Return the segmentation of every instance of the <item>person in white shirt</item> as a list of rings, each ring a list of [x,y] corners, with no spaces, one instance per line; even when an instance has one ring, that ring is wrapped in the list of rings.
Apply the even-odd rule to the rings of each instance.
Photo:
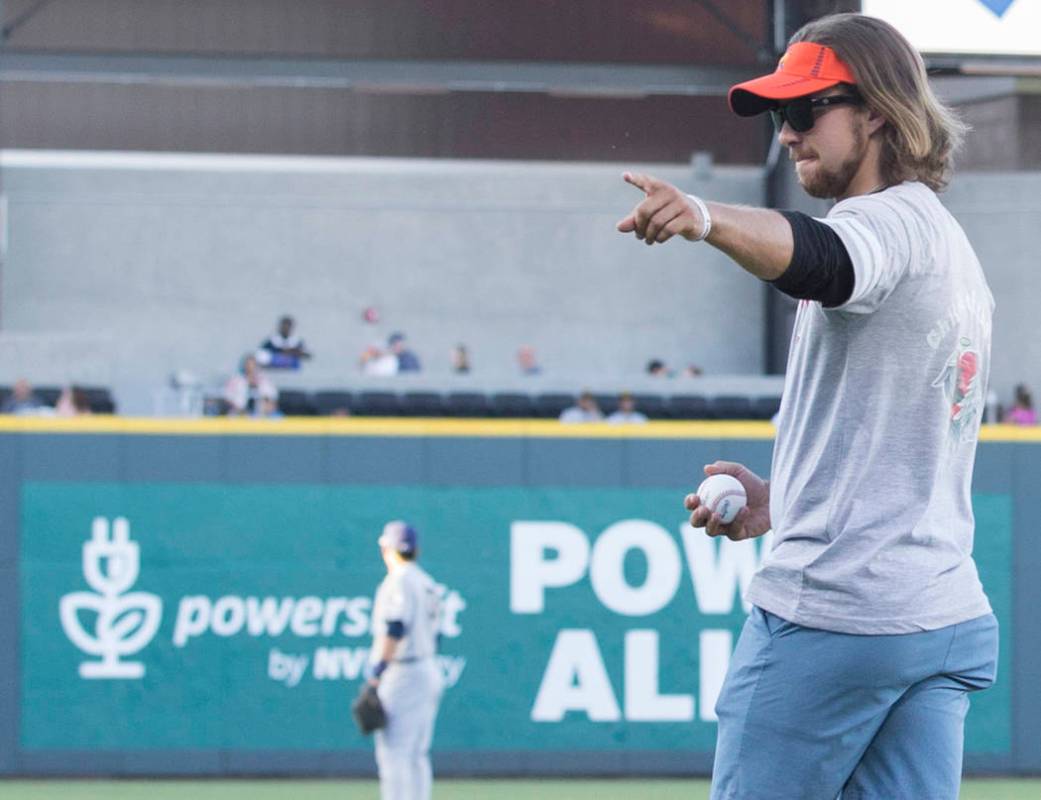
[[[642,413],[636,410],[635,398],[628,392],[624,392],[619,397],[619,408],[607,417],[606,422],[613,424],[642,424],[648,421],[646,416]]]
[[[387,716],[386,726],[375,733],[375,747],[382,800],[429,800],[432,786],[432,769],[429,755],[437,712],[443,689],[442,675],[436,661],[437,643],[441,617],[442,589],[416,562],[419,550],[417,529],[403,521],[395,520],[386,524],[378,541],[387,574],[377,591],[373,605],[372,624],[373,642],[369,663],[370,682],[374,684]]]
[[[384,377],[398,374],[398,357],[392,352],[383,350],[377,345],[373,344],[366,347],[361,356],[359,361],[362,373],[366,375]]]
[[[563,410],[558,418],[560,422],[569,424],[574,423],[599,422],[603,421],[603,415],[593,395],[586,391],[581,393],[577,399],[576,404]]]
[[[226,382],[223,393],[223,398],[227,405],[229,415],[269,416],[277,412],[278,390],[260,368],[254,355],[248,353],[241,361],[239,371]]]

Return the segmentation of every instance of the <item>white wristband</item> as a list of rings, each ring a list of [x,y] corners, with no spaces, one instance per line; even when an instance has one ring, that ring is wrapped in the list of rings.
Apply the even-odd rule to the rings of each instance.
[[[685,195],[696,207],[701,215],[702,223],[702,230],[699,236],[692,241],[703,241],[709,236],[712,225],[712,220],[706,204],[699,197],[689,194]]]

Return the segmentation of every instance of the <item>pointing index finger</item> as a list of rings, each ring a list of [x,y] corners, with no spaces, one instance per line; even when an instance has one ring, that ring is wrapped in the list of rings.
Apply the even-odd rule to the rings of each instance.
[[[643,191],[649,195],[656,187],[658,182],[654,179],[647,175],[636,173],[625,172],[622,177],[626,182]]]

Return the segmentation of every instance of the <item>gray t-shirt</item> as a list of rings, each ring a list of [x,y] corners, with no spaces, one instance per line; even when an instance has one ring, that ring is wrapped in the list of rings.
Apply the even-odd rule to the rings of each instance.
[[[819,302],[801,301],[796,317],[771,472],[770,507],[774,546],[750,586],[747,600],[783,618],[810,627],[855,634],[894,634],[936,629],[990,612],[972,557],[974,527],[970,483],[990,364],[991,324],[994,302],[976,255],[959,224],[925,185],[911,181],[883,191],[838,202],[823,221],[834,229],[849,250],[855,273],[854,293],[842,307],[826,310]]]

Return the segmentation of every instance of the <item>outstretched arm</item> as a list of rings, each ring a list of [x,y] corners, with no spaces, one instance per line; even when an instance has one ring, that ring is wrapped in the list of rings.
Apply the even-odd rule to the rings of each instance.
[[[764,280],[774,280],[781,276],[791,263],[794,249],[794,239],[791,226],[781,213],[771,210],[707,202],[712,222],[707,242],[725,253],[750,273]],[[616,226],[620,232],[633,233],[648,244],[663,243],[677,235],[692,241],[699,239],[705,223],[694,203],[676,187],[647,175],[626,172],[622,175],[626,182],[644,192],[645,198]]]

